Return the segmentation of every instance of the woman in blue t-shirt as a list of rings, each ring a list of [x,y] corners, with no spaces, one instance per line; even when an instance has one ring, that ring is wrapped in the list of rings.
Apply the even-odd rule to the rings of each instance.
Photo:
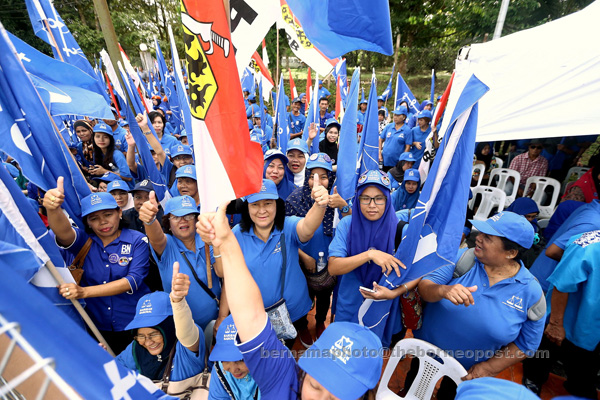
[[[133,189],[133,180],[125,157],[122,152],[118,151],[115,146],[115,140],[113,136],[112,128],[102,121],[96,124],[93,129],[94,134],[93,139],[93,147],[94,151],[93,158],[93,165],[88,166],[88,172],[94,176],[102,176],[107,172],[111,172],[117,175]]]

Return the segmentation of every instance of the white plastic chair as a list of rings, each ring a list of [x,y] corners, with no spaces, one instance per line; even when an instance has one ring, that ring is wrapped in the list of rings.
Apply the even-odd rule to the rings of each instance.
[[[540,213],[538,218],[543,219],[543,218],[548,219],[551,217],[556,206],[561,189],[561,183],[556,179],[545,177],[534,176],[527,179],[524,193],[525,195],[529,193],[529,189],[532,184],[536,184],[535,189],[531,198],[537,203]],[[546,187],[552,187],[552,197],[550,202],[547,206],[543,206],[547,197],[546,192]]]
[[[502,190],[506,193],[506,198],[504,207],[508,207],[516,199],[519,185],[520,181],[520,174],[518,171],[506,168],[496,168],[491,171],[489,179],[489,185],[496,187]],[[494,181],[494,177],[498,176],[497,182]],[[514,182],[510,182],[509,178],[513,178]]]
[[[496,207],[498,212],[502,211],[505,207],[506,199],[506,193],[499,188],[487,186],[478,186],[471,189],[474,197],[469,201],[468,206],[472,211],[478,194],[481,194],[481,201],[477,210],[474,216],[474,220],[485,220],[489,217],[492,210]]]
[[[494,157],[496,164],[496,168],[502,168],[504,163],[504,161],[499,157]]]
[[[577,181],[582,176],[591,168],[585,167],[571,167],[568,172],[565,179],[561,185],[561,190],[560,194],[563,195],[569,183]],[[574,179],[571,178],[574,176]]]
[[[477,186],[481,185],[485,172],[485,165],[483,164],[477,164],[473,165],[473,174],[474,176],[476,172],[480,172],[479,173],[478,181],[476,186]]]
[[[401,340],[396,344],[384,372],[377,391],[376,400],[390,400],[403,399],[418,400],[431,399],[434,390],[437,383],[442,377],[447,376],[453,380],[457,385],[461,382],[461,377],[467,376],[467,372],[461,364],[455,359],[439,348],[429,343],[422,340],[411,338]],[[400,360],[407,355],[411,355],[419,358],[419,369],[417,375],[405,397],[400,397],[388,388],[388,384]],[[436,355],[435,359],[430,354]]]

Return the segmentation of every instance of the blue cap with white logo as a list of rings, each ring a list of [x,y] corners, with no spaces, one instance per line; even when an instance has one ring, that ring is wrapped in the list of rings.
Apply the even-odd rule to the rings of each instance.
[[[408,115],[408,111],[406,107],[404,106],[399,106],[395,108],[393,113],[395,114],[393,115],[403,115],[407,116]]]
[[[301,98],[299,97],[295,98],[292,100],[292,103],[301,103]]]
[[[286,155],[283,154],[280,150],[276,149],[269,149],[264,155],[264,161],[266,161],[270,160],[274,158],[280,158],[285,166],[289,161]]]
[[[114,173],[112,172],[107,172],[102,175],[103,176],[91,178],[94,180],[95,180],[108,183],[116,180],[120,180],[120,177]]]
[[[484,221],[469,220],[477,230],[488,235],[502,237],[504,237],[518,244],[527,249],[531,247],[533,243],[535,234],[532,224],[524,217],[515,213],[507,211],[503,211],[491,217]]]
[[[194,200],[191,196],[185,195],[183,196],[179,196],[169,199],[165,205],[164,213],[165,215],[170,214],[181,217],[193,213],[198,213],[198,208]]]
[[[322,168],[332,172],[332,161],[330,157],[325,153],[313,153],[309,158],[307,162],[306,167],[309,171],[315,168]]]
[[[388,175],[379,170],[370,170],[366,171],[358,178],[357,189],[363,186],[375,184],[381,186],[389,191],[391,190],[391,183]]]
[[[127,120],[119,120],[119,126],[122,127],[129,126],[129,124]]]
[[[256,95],[253,93],[252,93],[248,95],[247,99],[250,100],[255,101],[256,99]]]
[[[380,101],[385,101],[384,97],[381,95],[379,96],[378,96],[377,100]]]
[[[132,191],[130,192],[141,191],[149,192],[154,190],[152,182],[149,180],[144,180],[137,183]]]
[[[98,211],[111,209],[115,209],[119,208],[113,196],[106,192],[101,192],[97,193],[94,193],[85,197],[81,200],[82,218],[94,212]]]
[[[367,328],[354,323],[346,322],[335,322],[330,324],[317,341],[303,354],[298,363],[301,368],[318,382],[334,396],[342,400],[354,400],[363,396],[365,392],[375,387],[379,381],[383,364],[383,359],[380,353],[382,345],[380,339]]]
[[[173,315],[172,308],[168,292],[157,291],[146,295],[140,298],[137,303],[135,316],[131,322],[127,325],[125,329],[128,330],[151,327],[157,326],[167,318]]]
[[[260,111],[258,111],[253,114],[253,118],[261,118],[261,114]]]
[[[122,180],[119,180],[121,179],[110,182],[107,187],[107,192],[109,193],[114,190],[122,190],[127,192],[129,191],[129,187],[127,183]]]
[[[246,196],[246,201],[249,203],[254,203],[261,200],[268,200],[266,199],[274,200],[278,199],[279,195],[275,183],[271,180],[267,179],[263,179],[260,191],[256,193]]]
[[[176,178],[187,177],[185,178],[190,178],[197,181],[195,165],[191,164],[190,165],[186,165],[181,167],[177,169],[176,174]]]
[[[432,114],[430,110],[421,110],[417,115],[417,117],[418,119],[423,118],[427,118],[431,119],[432,118]]]
[[[184,129],[182,129],[180,133],[179,132],[180,138],[185,137],[187,137],[188,136],[186,130]]]
[[[411,169],[406,170],[404,176],[404,181],[411,181],[420,182],[420,175],[418,169],[411,168]]]
[[[399,160],[400,161],[416,162],[416,160],[411,152],[405,152],[401,154]]]
[[[97,123],[96,124],[93,129],[93,132],[98,133],[104,133],[112,136],[113,134],[112,128],[104,122],[101,121]]]
[[[171,157],[175,157],[181,155],[187,155],[192,156],[192,151],[190,146],[185,145],[181,144],[176,144],[178,145],[171,146]]]
[[[218,329],[216,337],[216,343],[208,359],[213,362],[221,361],[230,362],[241,361],[243,358],[242,354],[236,345],[237,329],[233,321],[233,317],[230,315],[223,320]]]
[[[334,126],[337,127],[338,131],[341,129],[341,126],[338,121],[334,118],[330,118],[326,120],[326,129],[330,127],[330,126]]]
[[[361,100],[359,104],[368,104],[368,101],[366,99],[362,99],[364,100]]]
[[[299,138],[296,138],[289,141],[287,147],[288,154],[290,150],[298,150],[304,153],[308,153],[308,147],[307,142]]]

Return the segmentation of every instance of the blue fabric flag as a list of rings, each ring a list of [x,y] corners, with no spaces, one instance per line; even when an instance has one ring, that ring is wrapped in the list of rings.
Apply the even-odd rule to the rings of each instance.
[[[346,59],[341,59],[334,68],[332,72],[335,83],[340,77],[340,91],[342,99],[342,103],[344,107],[344,110],[346,110],[348,105],[348,83],[347,78]]]
[[[96,76],[93,68],[66,25],[52,4],[51,0],[26,0],[26,5],[35,34],[51,46],[53,51],[54,57],[75,66],[91,77]],[[103,96],[107,102],[109,100],[104,88],[97,80],[94,92]],[[46,21],[51,30],[49,32],[44,21]]]
[[[395,68],[395,64],[394,63],[391,74],[389,82],[386,88],[383,92],[381,96],[383,97],[384,101],[387,101],[392,93],[392,89],[393,77]]]
[[[394,274],[384,278],[378,283],[391,289],[425,275],[438,268],[455,264],[465,221],[472,171],[472,155],[474,151],[478,112],[478,101],[490,89],[473,75],[468,82],[460,96],[452,116],[451,122],[442,142],[407,229],[406,235],[402,241],[395,256],[405,264],[408,269],[399,277]],[[365,300],[359,311],[358,320],[380,336],[384,333],[391,301],[379,301]]]
[[[267,116],[266,109],[264,104],[263,91],[262,79],[266,79],[261,75],[261,81],[258,86],[259,90],[259,100],[260,112],[261,124],[261,128],[264,132],[267,125]],[[270,147],[270,143],[264,143],[263,142],[263,146],[266,144],[266,146]]]
[[[308,106],[308,111],[304,128],[302,138],[306,141],[309,137],[309,129],[311,123],[317,123],[317,136],[313,139],[311,147],[309,150],[309,154],[314,154],[319,152],[319,127],[320,121],[319,116],[318,103],[319,99],[317,97],[316,93],[318,93],[318,75],[317,75],[314,88],[310,97],[310,103]]]
[[[256,86],[255,79],[252,68],[248,67],[246,67],[242,73],[241,82],[242,89],[246,89],[250,92],[248,93],[254,94],[256,91]]]
[[[358,91],[360,83],[360,69],[356,68],[353,74],[348,99],[348,107],[341,124],[341,129],[339,143],[338,166],[336,175],[337,191],[342,198],[347,201],[355,195],[356,185],[358,176],[357,170],[358,145],[356,136],[357,134],[357,123]]]
[[[13,44],[20,59],[37,89],[48,92],[49,103],[47,105],[50,109],[51,115],[68,115],[72,114],[83,115],[96,118],[112,119],[113,115],[103,96],[95,92],[97,84],[97,80],[72,65],[60,61],[47,56],[27,44],[7,31],[9,38]]]
[[[292,12],[299,21],[308,39],[329,58],[339,57],[351,51],[359,49],[381,53],[389,56],[393,54],[393,49],[389,7],[388,0],[356,1],[334,0],[288,0],[288,4]]]
[[[181,125],[186,131],[188,134],[188,142],[193,146],[192,124],[189,98],[186,91],[181,68],[180,67],[179,57],[170,25],[168,29],[169,33],[173,66],[175,87],[177,93],[178,103],[180,113]]]
[[[358,151],[360,166],[359,175],[368,170],[375,170],[379,169],[379,130],[378,111],[376,85],[376,79],[374,73],[371,81],[371,85],[362,133]]]
[[[283,81],[283,73],[280,77],[279,88],[278,86],[277,113],[276,118],[278,147],[285,155],[287,151],[287,144],[289,140],[290,136],[288,118],[288,113],[286,109],[285,100],[285,93]],[[266,127],[262,127],[263,131]]]
[[[396,103],[394,107],[395,109],[402,101],[406,101],[409,105],[409,113],[415,113],[415,114],[419,112],[419,105],[415,97],[406,83],[399,72],[397,75],[397,82],[396,89],[397,87],[396,99]]]
[[[163,54],[161,50],[160,45],[156,37],[153,39],[155,40],[156,56],[156,60],[158,67],[158,72],[160,76],[161,82],[163,89],[165,88],[167,77],[169,75],[169,71],[166,64]]]
[[[66,145],[54,127],[40,95],[36,90],[19,60],[5,30],[0,25],[0,131],[11,133],[0,136],[0,148],[18,161],[25,176],[42,190],[46,191],[55,187],[58,176],[64,176],[65,200],[64,207],[78,226],[83,226],[79,217],[81,213],[80,199],[90,194],[90,190],[74,159]]]
[[[433,69],[432,68],[431,83],[431,91],[430,100],[434,105],[435,87],[435,73]]]

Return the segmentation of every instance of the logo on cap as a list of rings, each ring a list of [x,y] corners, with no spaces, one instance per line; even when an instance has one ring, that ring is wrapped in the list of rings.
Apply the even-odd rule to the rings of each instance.
[[[235,338],[237,334],[237,330],[234,324],[230,324],[226,327],[223,339],[226,340],[235,340]]]
[[[152,313],[152,306],[151,301],[150,299],[146,299],[140,308],[139,315]]]
[[[310,160],[313,161],[317,159],[318,158],[318,154],[317,153],[313,153],[310,157]]]
[[[366,181],[367,177],[367,174],[364,174],[359,177],[358,183],[361,184]]]
[[[144,181],[140,182],[140,186],[147,186],[149,181],[147,180],[142,180]]]
[[[495,222],[499,221],[500,219],[504,214],[505,213],[501,212],[489,218],[491,219]]]
[[[300,144],[300,139],[294,139],[292,143],[294,145]]]
[[[415,175],[414,171],[410,171],[409,174],[409,176],[415,176]]]
[[[350,357],[352,352],[352,347],[353,343],[350,339],[345,336],[343,336],[331,346],[330,351],[333,357],[338,359],[346,364]]]
[[[184,170],[184,173],[192,173],[192,167],[190,166],[186,166]]]
[[[120,181],[115,181],[113,184],[113,188],[116,187],[121,187],[120,183],[118,182]]]
[[[184,197],[181,202],[181,206],[185,208],[190,207],[192,207],[192,204],[188,197]]]
[[[265,184],[264,186],[264,182],[261,187],[260,192],[266,192],[267,190]]]
[[[102,202],[102,201],[99,195],[95,194],[94,193],[91,197],[91,204],[92,206],[97,204],[101,204]]]
[[[183,151],[183,149],[184,151],[183,146],[179,145],[177,148],[177,151]]]
[[[386,186],[390,185],[390,180],[388,176],[387,175],[383,175],[382,177],[381,175],[381,182]]]
[[[326,162],[330,162],[332,161],[330,157],[326,154],[325,155],[324,153],[323,158]]]

